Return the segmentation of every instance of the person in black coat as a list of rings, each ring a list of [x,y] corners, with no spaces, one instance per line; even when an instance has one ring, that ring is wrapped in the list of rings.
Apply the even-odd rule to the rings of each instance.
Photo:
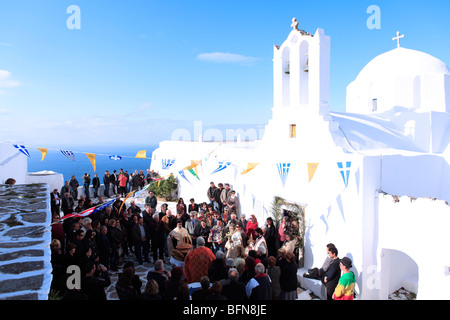
[[[215,281],[209,290],[211,293],[203,300],[227,300],[227,298],[223,295],[222,294],[222,285],[219,283],[221,282]]]
[[[277,253],[276,245],[277,229],[275,226],[271,217],[268,217],[266,220],[267,225],[265,226],[264,231],[264,237],[266,241],[268,252],[267,251],[268,256],[272,256],[276,257]]]
[[[297,297],[297,271],[298,267],[295,261],[295,255],[291,252],[286,252],[286,262],[281,265],[280,270],[280,279],[279,279],[281,290],[281,300],[295,300]]]
[[[194,198],[191,198],[190,201],[190,203],[188,207],[188,213],[190,213],[192,211],[199,212],[199,205],[195,203],[195,202]]]
[[[165,282],[170,279],[171,274],[168,272],[164,270],[164,264],[163,260],[156,260],[154,266],[154,270],[150,270],[147,275],[147,281],[154,280],[157,284],[159,289],[158,291],[160,296],[164,297],[165,295]]]
[[[86,296],[88,300],[107,300],[106,297],[105,288],[109,286],[111,282],[106,266],[99,265],[96,267],[94,263],[91,262],[86,265],[85,273],[86,271],[86,276],[82,280],[81,290]]]
[[[119,256],[118,249],[121,247],[122,241],[119,231],[116,227],[116,219],[110,219],[108,223],[108,236],[111,247],[110,263],[110,267],[111,271],[117,271],[118,269],[118,264]]]
[[[207,226],[207,222],[206,218],[205,218],[200,221],[200,227],[198,231],[198,235],[200,238],[200,236],[204,238],[205,242],[205,246],[211,249],[211,243],[207,241],[210,233],[211,228]]]
[[[239,274],[236,268],[230,268],[228,272],[228,277],[229,281],[228,283],[223,285],[222,290],[222,294],[229,300],[246,300],[247,298],[245,289],[245,285],[241,282],[239,282]]]
[[[208,276],[211,282],[219,281],[226,278],[227,276],[227,271],[225,263],[225,254],[220,250],[219,249],[216,253],[216,259],[212,261],[212,262],[208,271]]]
[[[82,240],[83,251],[86,252],[87,248],[91,248],[91,254],[92,258],[95,262],[98,256],[98,247],[97,243],[96,232],[92,229],[88,229],[85,234]]]
[[[272,287],[270,278],[264,271],[265,269],[263,263],[258,263],[255,267],[256,276],[247,283],[246,290],[248,286],[250,292],[249,299],[252,300],[272,300]]]
[[[69,185],[71,188],[71,192],[70,196],[76,201],[78,200],[78,191],[79,183],[77,179],[76,180],[75,175],[72,175],[70,181],[69,180]]]
[[[133,239],[135,246],[135,254],[139,264],[143,264],[143,260],[148,262],[149,247],[149,243],[148,238],[149,234],[147,225],[144,222],[143,217],[138,217],[138,223],[134,225],[132,231]]]
[[[69,184],[69,181],[65,181],[64,187],[63,185],[60,191],[60,195],[63,196],[64,196],[66,192],[70,195],[72,192],[71,188]]]
[[[99,263],[102,264],[108,269],[110,264],[111,248],[111,244],[107,234],[108,230],[106,226],[101,226],[100,229],[100,233],[97,238],[98,242],[98,249]]]
[[[246,284],[256,275],[255,270],[256,263],[256,259],[250,256],[246,256],[248,257],[245,257],[245,266],[247,267],[240,276],[240,278],[239,280],[245,284]]]
[[[110,183],[111,183],[110,186],[112,192],[111,192],[114,196],[117,192],[117,190],[118,182],[116,170],[113,170],[113,173],[109,175]]]
[[[73,208],[74,206],[74,200],[70,195],[68,192],[66,192],[61,200],[61,210],[63,211],[64,215],[66,215],[74,212]]]
[[[133,219],[132,218],[128,212],[126,210],[122,216],[120,223],[123,228],[125,228],[127,237],[127,241],[128,248],[124,247],[123,249],[126,256],[127,255],[129,251],[134,253],[133,249],[132,249],[134,245],[134,241],[132,233],[132,229],[134,225]]]
[[[145,202],[146,206],[148,204],[150,206],[151,212],[153,215],[156,211],[157,201],[156,195],[155,197],[152,191],[149,191],[149,195],[146,197]]]
[[[164,222],[160,220],[159,215],[160,214],[156,213],[154,214],[153,215],[153,219],[152,232],[150,233],[152,250],[153,254],[153,259],[155,262],[158,258],[162,260],[164,259],[164,247],[165,243],[164,238]]]
[[[162,297],[166,300],[173,300],[177,296],[179,287],[182,283],[183,269],[177,266],[172,268],[171,273],[169,279],[165,281],[164,296]]]
[[[147,227],[150,234],[152,233],[154,226],[154,224],[152,212],[149,204],[145,204],[144,210],[141,212],[143,219],[144,223]]]
[[[124,268],[123,273],[119,274],[118,280],[116,284],[116,291],[120,300],[136,300],[139,298],[140,292],[138,294],[138,292],[133,284],[133,279],[135,275],[135,272],[133,268]]]
[[[76,245],[73,243],[68,243],[66,248],[66,252],[64,254],[62,258],[62,264],[64,272],[66,270],[67,270],[68,267],[72,265],[78,265],[79,263],[79,261],[76,255]]]
[[[192,293],[192,300],[205,300],[205,298],[211,294],[209,290],[210,285],[210,281],[208,277],[209,276],[202,276],[200,280],[201,288],[197,289],[195,289]]]
[[[139,174],[135,172],[136,173],[132,173],[131,180],[132,191],[136,191],[139,190],[140,186],[140,184],[141,180]]]
[[[111,175],[110,177],[109,171],[105,171],[105,174],[103,178],[104,188],[104,196],[108,198],[109,198],[110,195],[109,192],[111,180]]]
[[[333,259],[330,266],[324,276],[323,280],[324,286],[325,284],[326,290],[327,300],[333,300],[332,296],[340,278],[341,272],[339,264],[340,264],[340,260],[338,257],[338,251],[336,247],[332,247],[328,249],[328,254],[331,259]]]
[[[142,212],[143,221],[147,228],[147,241],[149,246],[149,250],[153,251],[154,253],[155,249],[154,237],[157,230],[157,223],[154,219],[152,215],[152,211],[149,204],[145,204],[145,208]],[[156,261],[156,259],[153,260]]]
[[[52,193],[50,193],[51,207],[52,216],[53,215],[58,215],[60,214],[61,198],[59,193],[57,189],[54,189]]]
[[[98,190],[100,186],[100,180],[97,175],[98,174],[95,174],[93,179],[92,180],[92,184],[94,191],[94,197],[97,198],[98,198]]]

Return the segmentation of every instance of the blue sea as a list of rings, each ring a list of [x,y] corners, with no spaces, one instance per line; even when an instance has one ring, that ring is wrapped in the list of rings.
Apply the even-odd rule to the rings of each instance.
[[[28,162],[28,172],[37,172],[45,170],[52,171],[63,174],[64,180],[70,180],[71,176],[75,175],[81,186],[82,178],[86,172],[93,178],[96,172],[102,184],[105,170],[109,170],[111,174],[115,170],[119,171],[121,168],[130,173],[136,170],[143,170],[146,174],[146,170],[150,168],[152,153],[158,146],[139,146],[135,147],[125,146],[106,147],[102,146],[100,147],[91,147],[87,148],[79,147],[73,149],[65,149],[73,152],[75,156],[75,161],[72,161],[62,154],[61,151],[54,148],[49,148],[45,159],[41,162],[42,154],[37,148],[28,148],[30,155]],[[89,159],[84,153],[92,153],[96,154],[96,169],[95,172]],[[146,159],[134,158],[139,150],[147,150]],[[108,155],[117,155],[122,156],[122,160],[111,160]]]

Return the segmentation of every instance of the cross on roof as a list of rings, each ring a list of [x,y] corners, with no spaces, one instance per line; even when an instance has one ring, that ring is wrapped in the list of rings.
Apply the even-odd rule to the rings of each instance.
[[[393,41],[397,40],[397,48],[401,47],[400,46],[400,39],[404,38],[405,36],[406,35],[401,35],[400,37],[400,33],[401,32],[397,31],[397,37],[392,38]]]

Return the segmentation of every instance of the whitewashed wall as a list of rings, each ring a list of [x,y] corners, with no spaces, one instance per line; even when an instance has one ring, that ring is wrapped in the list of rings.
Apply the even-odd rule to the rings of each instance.
[[[17,184],[23,184],[26,182],[27,172],[27,157],[15,148],[14,148],[12,144],[6,143],[0,143],[0,183],[4,183],[9,177],[15,179]]]
[[[380,270],[380,298],[386,299],[388,294],[402,286],[417,293],[417,299],[450,299],[450,256],[447,252],[450,239],[448,228],[450,221],[450,207],[443,201],[421,198],[412,201],[409,197],[400,197],[398,203],[394,202],[392,196],[387,195],[379,197],[379,244],[378,253],[381,259]]]

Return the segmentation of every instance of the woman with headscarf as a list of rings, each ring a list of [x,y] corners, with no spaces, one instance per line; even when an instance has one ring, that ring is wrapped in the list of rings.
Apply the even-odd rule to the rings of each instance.
[[[235,214],[237,213],[238,201],[238,196],[237,198],[236,193],[233,189],[230,193],[230,195],[227,200],[227,204],[226,209],[227,207],[230,215],[233,213]]]

